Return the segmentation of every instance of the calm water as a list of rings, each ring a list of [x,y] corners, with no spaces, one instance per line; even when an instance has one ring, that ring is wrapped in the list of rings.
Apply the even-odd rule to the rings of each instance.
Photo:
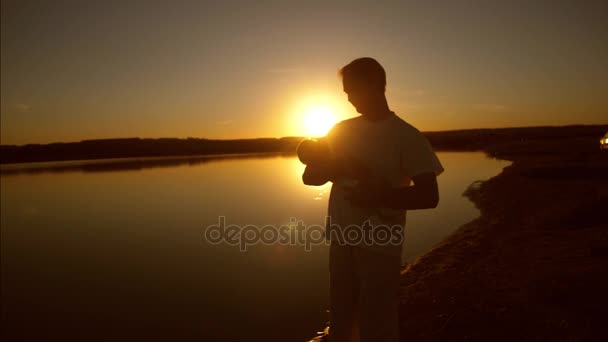
[[[82,165],[78,163],[38,164],[19,172],[4,169],[1,177],[2,335],[27,337],[50,336],[66,338],[174,340],[213,338],[223,341],[239,340],[302,341],[312,336],[327,321],[328,285],[327,246],[317,246],[307,253],[303,246],[257,245],[241,253],[237,247],[207,244],[203,238],[205,228],[218,222],[218,216],[225,216],[227,224],[284,225],[293,217],[307,224],[323,224],[330,186],[308,187],[301,184],[302,165],[293,157],[258,157],[241,158],[157,160]],[[446,170],[439,178],[441,200],[438,209],[408,213],[404,259],[409,260],[426,251],[459,226],[475,218],[479,213],[462,194],[470,183],[497,175],[508,163],[487,158],[481,153],[437,153]],[[39,166],[62,166],[50,170]]]

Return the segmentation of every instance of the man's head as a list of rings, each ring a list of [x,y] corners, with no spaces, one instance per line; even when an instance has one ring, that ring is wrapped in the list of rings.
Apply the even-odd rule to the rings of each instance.
[[[386,100],[384,95],[386,86],[386,76],[385,71],[381,65],[375,59],[368,57],[362,57],[354,60],[339,70],[339,73],[342,78],[344,91],[348,95],[348,99],[358,112],[365,115],[376,110],[379,105],[386,105]]]

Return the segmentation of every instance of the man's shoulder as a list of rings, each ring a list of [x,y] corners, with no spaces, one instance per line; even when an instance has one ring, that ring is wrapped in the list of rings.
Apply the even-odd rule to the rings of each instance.
[[[335,126],[348,126],[354,124],[355,124],[360,121],[361,121],[362,117],[361,116],[357,116],[351,118],[345,119],[337,123]]]
[[[341,121],[335,124],[331,129],[329,133],[332,134],[338,133],[340,131],[346,129],[348,130],[348,128],[353,126],[354,124],[355,126],[358,121],[360,121],[360,116],[357,117],[349,118]]]
[[[393,126],[396,130],[399,135],[405,137],[418,137],[423,136],[422,132],[412,125],[397,115],[396,116],[395,123]]]

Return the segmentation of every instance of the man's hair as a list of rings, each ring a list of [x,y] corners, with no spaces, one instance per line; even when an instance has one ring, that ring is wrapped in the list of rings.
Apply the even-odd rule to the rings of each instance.
[[[384,69],[378,61],[370,57],[362,57],[354,60],[339,70],[339,74],[344,81],[345,79],[360,84],[364,84],[371,87],[376,87],[384,92],[386,87],[386,74]]]

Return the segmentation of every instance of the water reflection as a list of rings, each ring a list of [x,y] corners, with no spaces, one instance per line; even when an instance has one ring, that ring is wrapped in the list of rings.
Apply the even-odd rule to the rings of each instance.
[[[212,162],[231,160],[258,159],[262,159],[282,157],[288,158],[293,156],[293,154],[278,153],[251,153],[247,154],[211,155],[189,156],[163,157],[129,158],[67,161],[32,163],[6,164],[0,165],[0,174],[4,175],[23,174],[55,173],[74,172],[102,172],[123,171],[140,170],[150,168],[184,166],[182,165],[194,166]]]
[[[243,158],[202,158],[62,165],[35,170],[32,166],[22,172],[3,170],[0,178],[1,210],[2,314],[4,334],[20,334],[23,339],[39,339],[43,336],[68,339],[172,339],[265,340],[269,341],[304,340],[325,323],[328,298],[327,247],[320,244],[307,253],[302,246],[278,245],[255,245],[246,254],[230,246],[206,244],[202,238],[205,227],[217,223],[220,215],[230,224],[282,225],[295,218],[307,224],[323,224],[330,184],[320,187],[307,187],[301,184],[302,166],[294,156],[258,156]],[[486,158],[480,153],[437,153],[446,170],[439,178],[441,200],[437,210],[409,212],[406,233],[405,259],[409,260],[427,250],[457,227],[479,214],[473,205],[461,194],[471,182],[497,174],[507,163]]]

